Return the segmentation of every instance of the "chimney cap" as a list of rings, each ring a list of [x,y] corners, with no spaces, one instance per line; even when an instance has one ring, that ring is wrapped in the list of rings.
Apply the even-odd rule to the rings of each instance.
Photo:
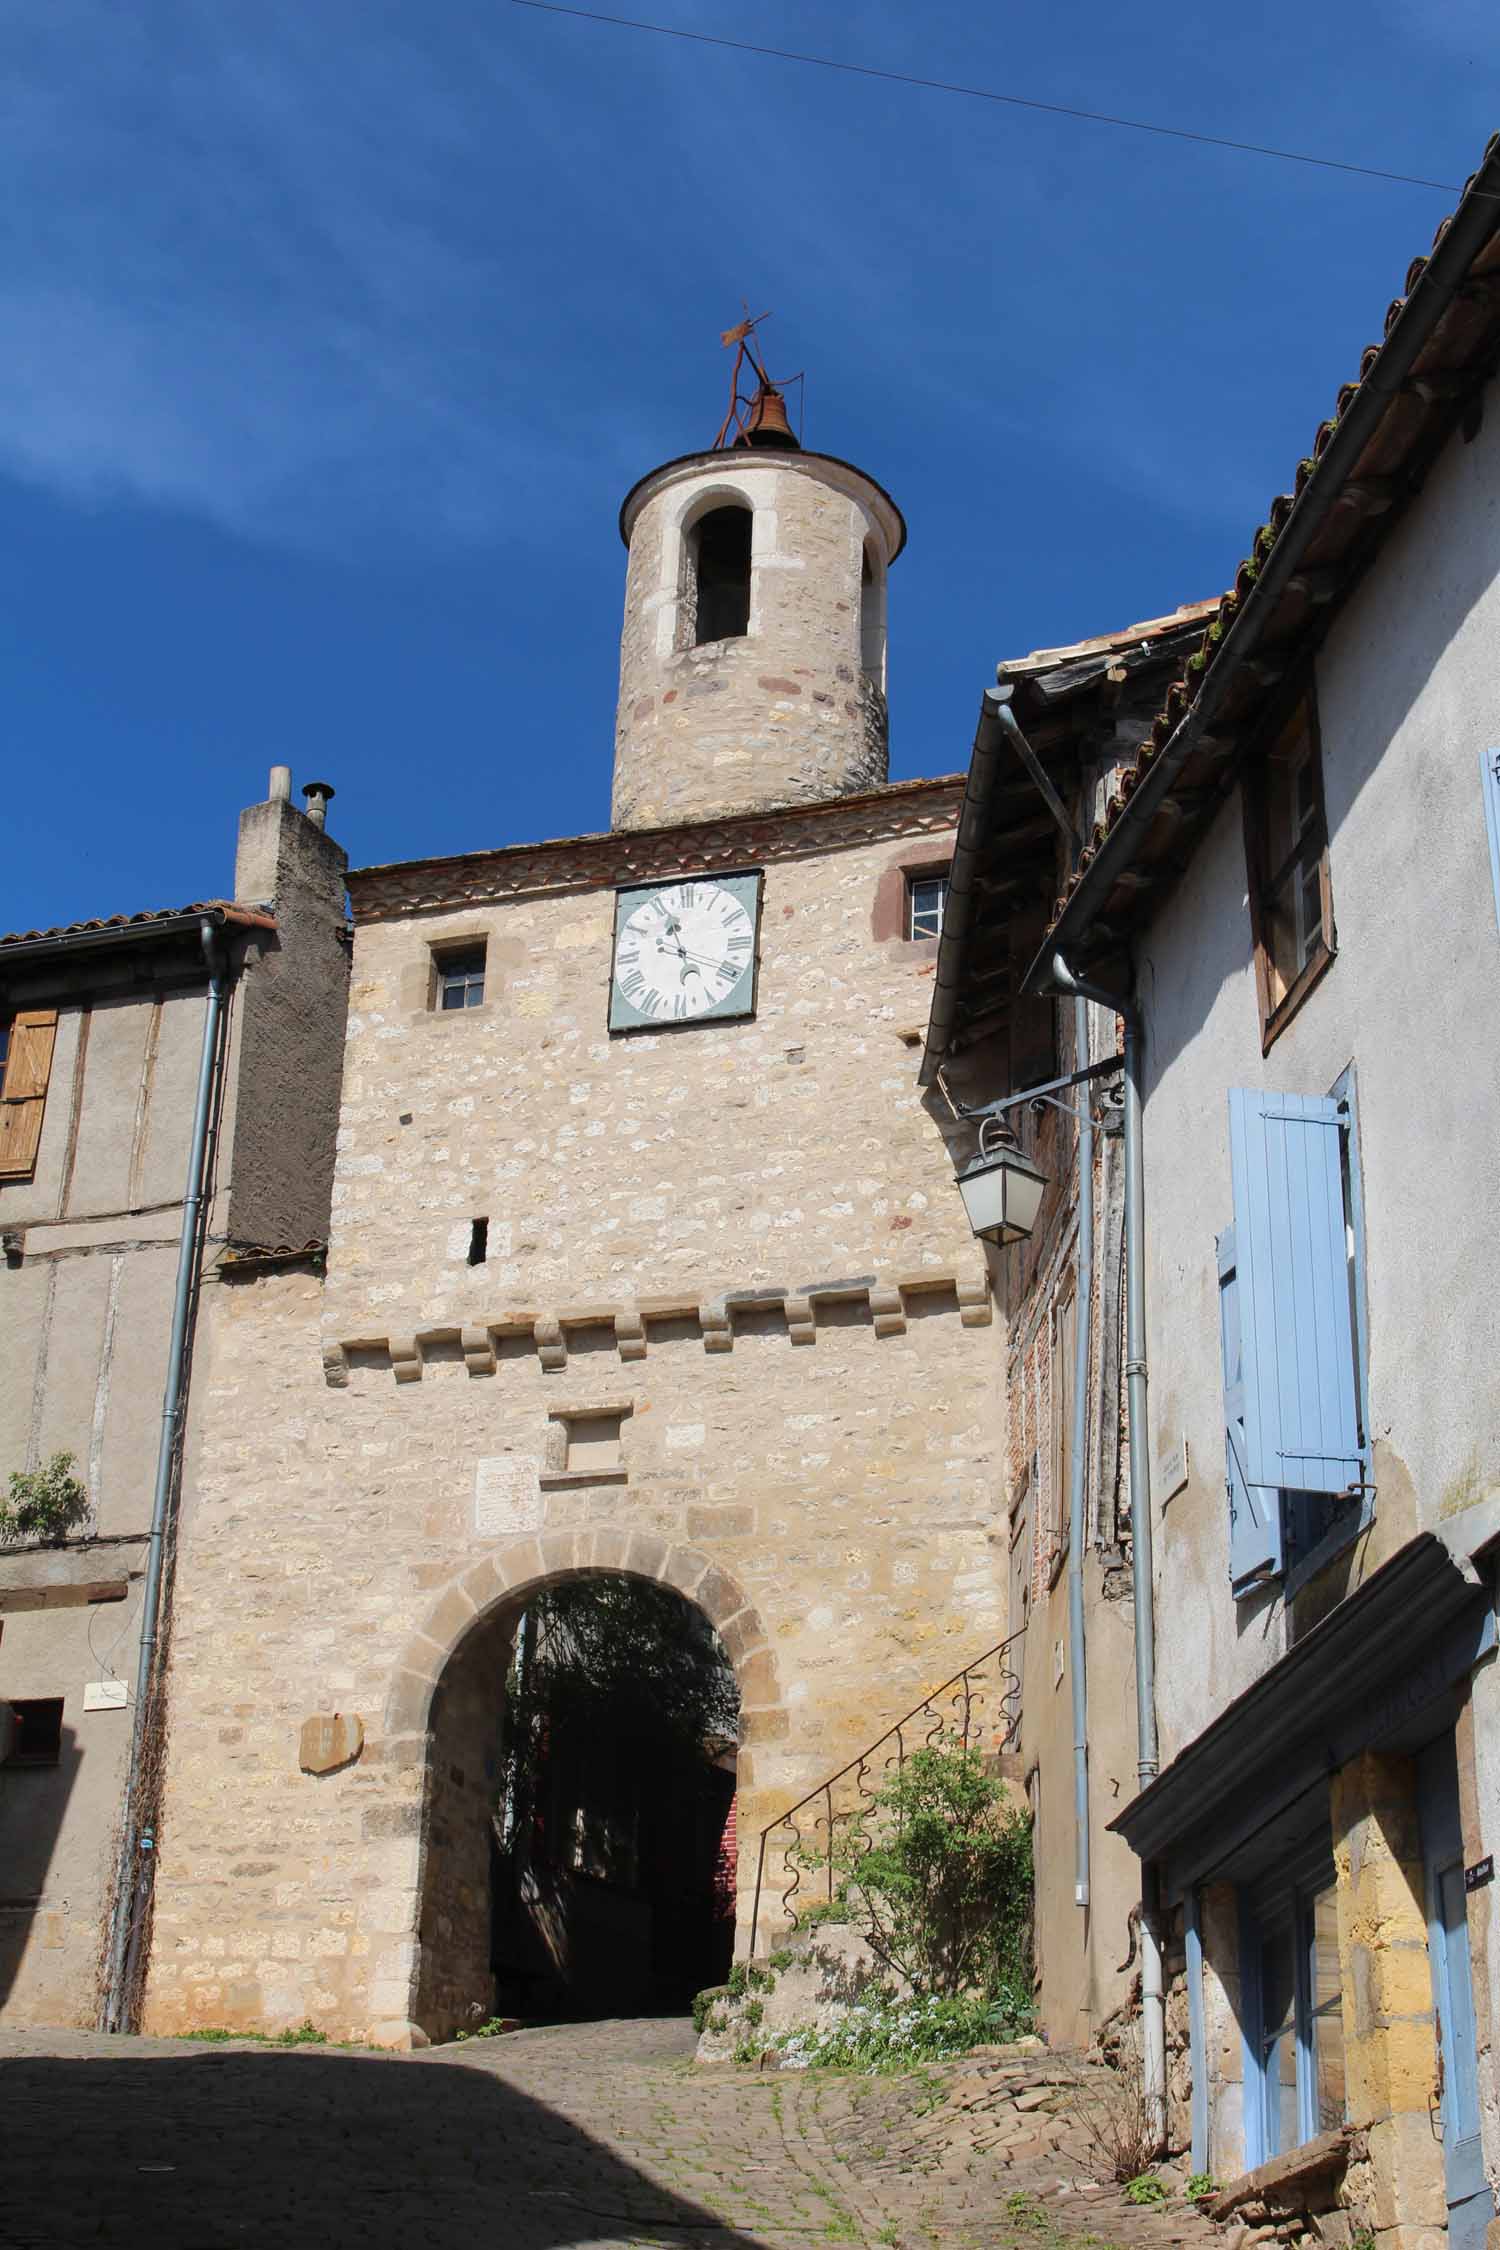
[[[311,781],[301,786],[306,801],[305,816],[315,827],[322,828],[325,824],[328,804],[336,793],[332,785],[322,781]]]

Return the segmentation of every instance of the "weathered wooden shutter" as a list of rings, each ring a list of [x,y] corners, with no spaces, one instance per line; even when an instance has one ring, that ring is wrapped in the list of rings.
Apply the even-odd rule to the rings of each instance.
[[[57,1024],[56,1009],[19,1011],[12,1024],[9,1054],[0,1099],[0,1178],[28,1177],[33,1171],[39,1144]]]
[[[1236,1596],[1281,1573],[1283,1566],[1281,1491],[1249,1486],[1246,1476],[1246,1416],[1240,1292],[1236,1253],[1236,1230],[1232,1225],[1217,1237],[1226,1452],[1226,1478],[1230,1516],[1230,1575]]]
[[[1245,1421],[1244,1473],[1247,1486],[1338,1494],[1362,1484],[1363,1474],[1355,1377],[1355,1344],[1343,1183],[1343,1112],[1332,1098],[1235,1089],[1228,1095]]]
[[[1480,754],[1482,788],[1497,916],[1500,922],[1500,749],[1491,749]]]

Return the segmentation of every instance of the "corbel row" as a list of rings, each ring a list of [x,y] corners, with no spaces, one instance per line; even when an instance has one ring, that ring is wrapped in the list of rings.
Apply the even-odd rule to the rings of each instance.
[[[324,1379],[331,1388],[346,1388],[353,1365],[387,1362],[397,1384],[421,1381],[426,1366],[461,1358],[470,1376],[493,1375],[506,1340],[531,1347],[545,1372],[559,1372],[569,1365],[569,1333],[610,1329],[621,1362],[646,1360],[652,1323],[695,1322],[706,1353],[728,1353],[734,1349],[736,1315],[780,1311],[792,1346],[814,1345],[818,1334],[817,1306],[865,1302],[877,1339],[906,1333],[908,1300],[915,1295],[953,1292],[963,1327],[987,1326],[994,1317],[987,1271],[981,1266],[960,1273],[925,1268],[886,1281],[863,1277],[792,1289],[776,1288],[643,1298],[622,1306],[588,1304],[543,1313],[530,1308],[505,1314],[483,1325],[434,1325],[406,1334],[353,1338],[329,1343],[323,1350]]]

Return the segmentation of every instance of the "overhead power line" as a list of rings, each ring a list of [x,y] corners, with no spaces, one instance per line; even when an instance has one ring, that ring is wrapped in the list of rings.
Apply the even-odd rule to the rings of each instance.
[[[511,0],[511,4],[545,13],[885,82],[892,84],[1118,128],[1235,152],[1459,196],[1463,191],[1460,185],[1304,152],[1260,144],[960,83],[933,79],[836,58],[787,49],[563,4],[563,0]]]

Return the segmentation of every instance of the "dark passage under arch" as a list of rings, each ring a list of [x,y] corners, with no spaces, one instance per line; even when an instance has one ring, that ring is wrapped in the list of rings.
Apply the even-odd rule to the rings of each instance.
[[[491,1856],[492,1956],[497,2010],[531,2019],[685,2011],[696,1991],[728,1975],[734,1935],[734,1806],[738,1697],[732,1668],[714,1629],[700,1611],[666,1585],[604,1574],[561,1582],[534,1596],[517,1624],[506,1686],[506,1712]]]

